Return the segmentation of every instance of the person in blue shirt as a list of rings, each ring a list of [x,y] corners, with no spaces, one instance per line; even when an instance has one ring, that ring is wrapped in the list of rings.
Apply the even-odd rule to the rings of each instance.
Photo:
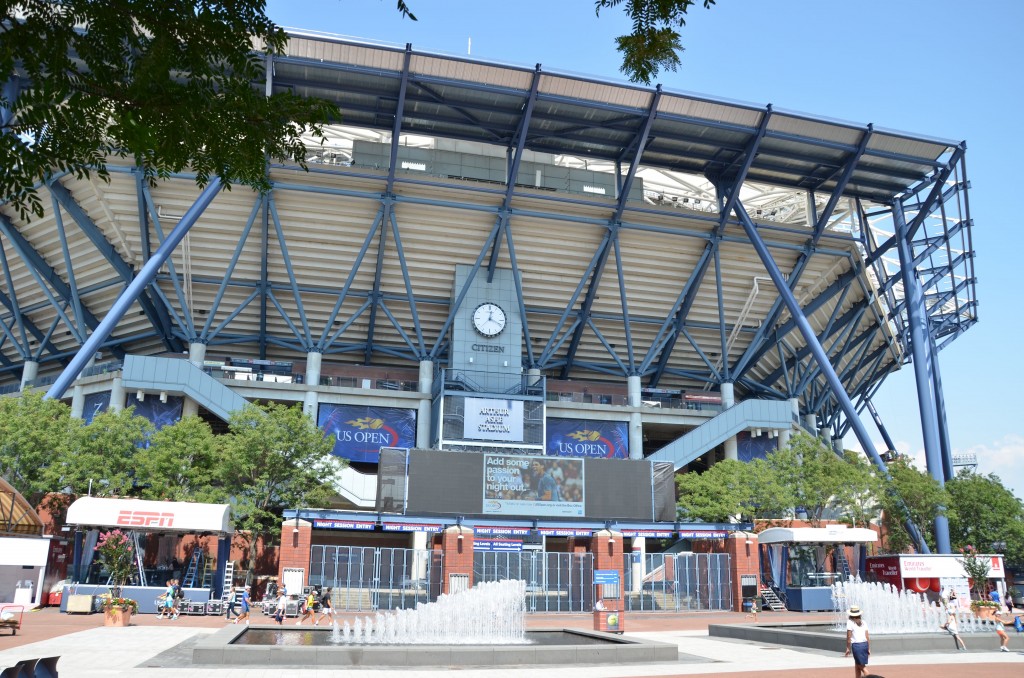
[[[243,590],[240,602],[241,603],[242,613],[234,619],[233,623],[237,624],[239,621],[244,620],[247,626],[250,622],[250,613],[251,601],[249,589],[247,588]]]

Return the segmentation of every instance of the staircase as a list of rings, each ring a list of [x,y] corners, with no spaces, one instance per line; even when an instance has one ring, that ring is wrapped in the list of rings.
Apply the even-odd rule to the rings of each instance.
[[[746,400],[726,410],[647,457],[653,461],[671,461],[677,470],[744,430],[752,428],[773,429],[790,429],[793,423],[793,411],[790,401],[756,400]]]
[[[784,603],[770,586],[762,585],[760,588],[760,595],[764,603],[773,611],[784,611],[787,609]]]
[[[152,391],[164,391],[187,396],[222,420],[228,421],[231,412],[242,409],[248,401],[187,360],[152,356],[125,355],[122,371],[122,383],[127,391],[143,390]]]
[[[834,555],[836,567],[836,571],[842,575],[842,581],[849,581],[851,576],[851,571],[849,563],[845,553],[845,549],[842,545],[838,545],[834,550]]]

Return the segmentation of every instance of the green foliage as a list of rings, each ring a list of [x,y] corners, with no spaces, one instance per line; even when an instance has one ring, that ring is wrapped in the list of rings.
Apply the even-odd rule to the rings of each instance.
[[[968,577],[971,581],[972,589],[977,596],[979,600],[983,597],[987,587],[987,580],[990,569],[989,558],[980,557],[976,548],[971,545],[967,545],[960,549],[961,557],[961,564]]]
[[[70,408],[59,400],[44,400],[41,393],[29,391],[18,396],[0,397],[0,475],[35,506],[53,487],[46,469],[54,458],[64,455],[69,445],[73,429],[78,425],[70,417]]]
[[[983,550],[1003,553],[1011,566],[1024,567],[1024,503],[1003,485],[996,474],[981,475],[964,468],[944,486],[949,494],[951,511],[949,523],[951,545],[956,548],[974,545]]]
[[[79,425],[73,429],[69,449],[49,466],[47,471],[52,489],[70,488],[71,494],[82,496],[87,494],[92,480],[91,495],[101,497],[132,496],[136,494],[135,460],[139,448],[153,431],[153,426],[147,419],[134,415],[134,407],[116,411],[109,410],[97,415],[89,425]]]
[[[333,480],[342,467],[342,461],[333,456],[334,436],[325,436],[299,406],[289,407],[272,403],[268,405],[247,404],[242,410],[232,413],[229,424],[230,434],[226,441],[218,470],[225,490],[232,498],[236,529],[250,531],[250,572],[256,557],[255,542],[259,535],[275,533],[280,523],[282,509],[322,505],[333,495]]]
[[[680,517],[684,520],[714,522],[729,522],[732,516],[742,513],[745,507],[750,504],[751,470],[745,463],[732,460],[726,460],[715,464],[704,473],[688,473],[677,476],[678,508]]]
[[[300,136],[307,131],[322,138],[322,126],[337,115],[337,107],[324,101],[301,98],[288,91],[265,95],[265,54],[281,54],[288,38],[265,15],[265,0],[61,0],[25,0],[4,5],[3,38],[0,42],[0,73],[18,73],[22,88],[12,100],[0,99],[0,106],[13,110],[12,124],[0,129],[0,198],[26,218],[31,211],[42,217],[43,207],[34,187],[57,172],[69,172],[79,177],[93,173],[107,180],[106,160],[109,156],[132,157],[150,183],[180,171],[194,171],[198,185],[205,185],[213,175],[221,178],[226,186],[238,182],[264,192],[269,189],[265,158],[291,159],[304,166],[306,148]]]
[[[620,36],[616,40],[619,51],[624,55],[621,70],[632,81],[648,84],[662,71],[676,72],[680,64],[679,53],[683,50],[678,29],[685,26],[687,13],[697,0],[625,0],[625,10],[632,22],[633,30],[629,35]],[[595,8],[598,15],[602,9],[609,9],[622,5],[624,0],[595,0]],[[715,0],[703,0],[703,6],[707,9],[715,4]]]
[[[133,547],[129,538],[123,531],[117,529],[100,534],[95,550],[98,558],[109,575],[113,586],[120,587],[126,584],[134,570]]]
[[[883,492],[878,496],[883,510],[883,523],[886,529],[885,551],[891,553],[904,553],[913,546],[913,541],[903,525],[908,518],[920,529],[931,549],[935,547],[934,532],[931,528],[938,516],[944,514],[952,520],[953,512],[948,509],[950,503],[948,493],[934,478],[914,467],[907,456],[899,456],[887,465],[892,480],[883,482]]]
[[[197,416],[187,416],[171,425],[165,426],[150,436],[150,443],[148,448],[138,450],[135,456],[135,476],[146,486],[141,489],[140,495],[146,499],[216,503],[225,501],[226,497],[216,477],[219,460],[220,442],[214,434],[207,423]]]

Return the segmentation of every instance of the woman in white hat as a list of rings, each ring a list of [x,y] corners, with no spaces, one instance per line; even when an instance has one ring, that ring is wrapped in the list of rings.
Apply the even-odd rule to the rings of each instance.
[[[855,678],[864,678],[870,654],[868,628],[862,617],[860,607],[852,606],[848,613],[848,618],[846,638],[846,651],[844,656],[849,656],[852,652],[855,662]]]

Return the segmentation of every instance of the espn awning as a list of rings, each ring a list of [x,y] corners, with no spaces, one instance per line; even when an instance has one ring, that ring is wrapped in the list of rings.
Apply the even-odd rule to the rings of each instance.
[[[228,536],[233,533],[229,505],[180,502],[149,501],[145,500],[86,497],[77,500],[69,507],[66,524],[87,527],[115,527],[138,531],[159,532],[215,533]]]
[[[878,534],[868,528],[850,528],[844,525],[831,525],[820,528],[769,528],[757,534],[759,544],[790,543],[872,543],[878,540]]]

